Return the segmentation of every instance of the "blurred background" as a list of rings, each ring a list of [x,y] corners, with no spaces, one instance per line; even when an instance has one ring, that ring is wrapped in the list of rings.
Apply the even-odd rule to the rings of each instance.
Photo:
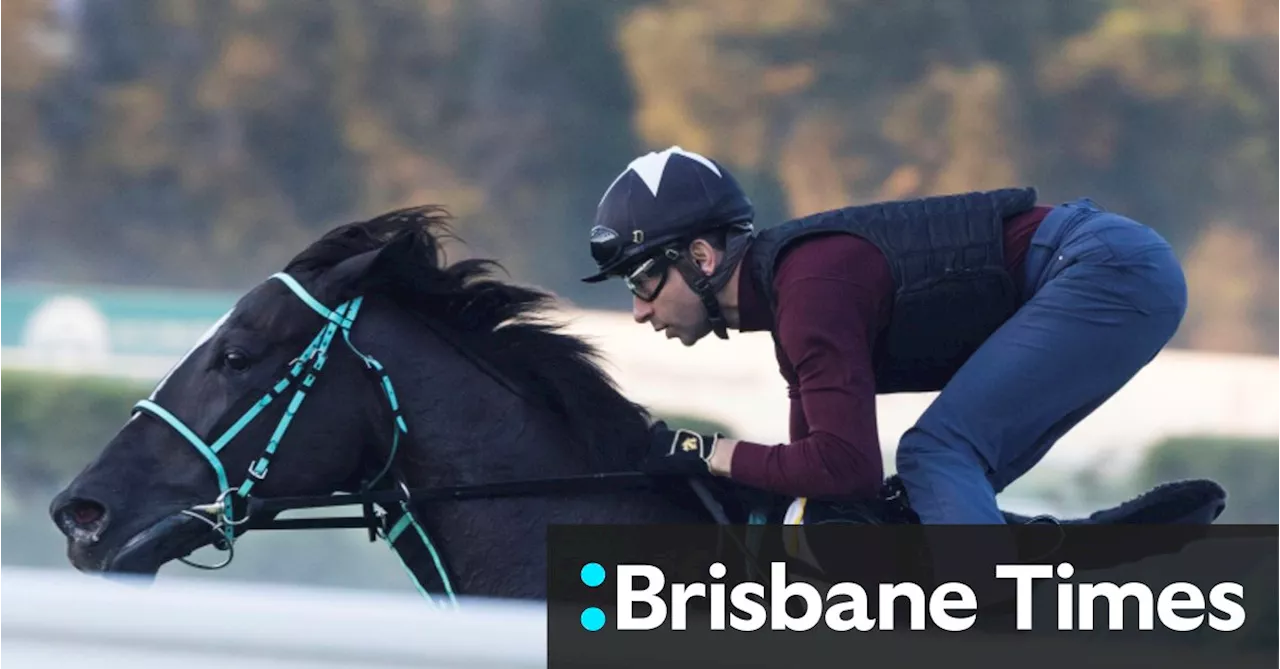
[[[1001,498],[1010,510],[1077,514],[1115,503],[1156,482],[1185,477],[1216,478],[1231,493],[1226,521],[1276,523],[1278,454],[1277,4],[1268,0],[666,0],[9,0],[3,4],[3,297],[3,565],[68,569],[60,537],[46,517],[47,500],[124,424],[129,408],[235,299],[332,226],[414,203],[446,204],[466,245],[451,247],[448,257],[493,256],[518,280],[560,294],[570,326],[599,344],[625,392],[671,420],[758,440],[785,441],[787,402],[767,335],[707,341],[688,351],[630,322],[626,290],[578,283],[592,269],[585,236],[601,193],[633,157],[674,144],[717,158],[732,169],[757,203],[760,227],[830,207],[1010,185],[1035,185],[1046,203],[1086,196],[1154,227],[1178,249],[1190,283],[1190,309],[1170,349],[1062,442],[1045,463]],[[173,564],[160,574],[404,591],[410,587],[393,556],[355,530],[249,536],[226,571],[209,574]],[[926,394],[881,397],[881,444],[890,467],[896,439],[932,398]]]

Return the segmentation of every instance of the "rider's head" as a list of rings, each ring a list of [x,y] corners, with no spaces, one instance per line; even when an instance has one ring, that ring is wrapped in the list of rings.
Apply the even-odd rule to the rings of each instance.
[[[598,272],[583,281],[596,282],[615,277],[623,278],[634,296],[633,309],[638,322],[648,322],[689,347],[712,330],[723,339],[728,335],[718,296],[735,270],[752,229],[754,207],[732,175],[723,166],[703,156],[674,146],[662,152],[650,153],[633,160],[613,182],[599,203],[590,242]]]

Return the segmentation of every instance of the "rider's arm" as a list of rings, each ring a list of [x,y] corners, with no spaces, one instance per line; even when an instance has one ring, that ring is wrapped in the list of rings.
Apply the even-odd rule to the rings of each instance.
[[[877,493],[883,481],[883,465],[876,425],[872,346],[880,325],[887,316],[888,299],[892,292],[892,278],[884,259],[867,241],[845,236],[818,239],[793,250],[779,268],[776,281],[779,309],[775,320],[784,364],[794,368],[796,395],[792,409],[791,427],[804,429],[803,437],[793,434],[791,443],[770,446],[742,440],[733,445],[729,465],[730,477],[743,483],[782,494],[801,496],[868,496]]]

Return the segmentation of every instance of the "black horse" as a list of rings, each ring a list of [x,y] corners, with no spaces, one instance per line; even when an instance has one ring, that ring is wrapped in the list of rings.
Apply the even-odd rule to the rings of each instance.
[[[177,364],[101,453],[51,503],[52,520],[68,538],[68,560],[81,571],[154,575],[162,565],[212,543],[228,550],[245,530],[288,525],[273,517],[283,509],[327,505],[331,494],[348,493],[336,501],[365,508],[359,522],[311,522],[312,527],[365,526],[391,542],[423,589],[486,596],[544,598],[546,579],[546,526],[553,524],[743,523],[754,502],[776,511],[778,499],[722,481],[652,480],[634,473],[647,445],[648,413],[622,396],[594,361],[595,350],[540,317],[553,301],[551,294],[494,279],[497,264],[486,259],[444,264],[439,243],[449,233],[443,209],[431,206],[405,209],[334,229],[295,257],[280,274],[256,286]],[[1211,522],[1221,512],[1223,493],[1214,483],[1199,481],[1158,488],[1131,502],[1072,522]],[[889,484],[882,499],[826,508],[846,522],[913,522],[900,490]]]

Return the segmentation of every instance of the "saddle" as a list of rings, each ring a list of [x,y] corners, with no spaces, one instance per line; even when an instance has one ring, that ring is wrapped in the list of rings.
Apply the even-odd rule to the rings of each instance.
[[[1031,516],[1001,510],[1010,525],[1044,523],[1062,525],[1111,524],[1210,524],[1220,516],[1226,505],[1226,491],[1216,482],[1205,479],[1190,479],[1160,484],[1118,505],[1097,511],[1086,517],[1062,519],[1045,515]],[[876,498],[861,500],[832,500],[797,498],[773,521],[788,525],[819,525],[835,523],[862,524],[919,524],[919,517],[912,509],[906,488],[898,476],[894,475],[887,479]]]
[[[791,526],[782,533],[784,553],[820,573],[824,572],[823,563],[842,563],[850,556],[817,555],[805,536],[804,527],[838,524],[863,525],[918,525],[921,521],[911,507],[908,492],[897,475],[887,479],[876,497],[870,499],[840,500],[799,498],[791,500],[744,488],[722,488],[712,495],[732,512],[720,514],[734,522],[760,526],[775,525]],[[1191,479],[1160,484],[1124,502],[1080,518],[1058,518],[1046,515],[1030,516],[1002,510],[1008,524],[1061,526],[1139,524],[1210,525],[1226,510],[1226,492],[1218,483],[1205,479]],[[1172,534],[1169,545],[1143,547],[1139,556],[1117,551],[1098,552],[1090,547],[1073,545],[1065,532],[1029,533],[1033,546],[1021,546],[1023,551],[1046,559],[1070,562],[1079,569],[1104,568],[1137,560],[1156,554],[1176,552],[1194,538],[1194,533]],[[755,533],[752,552],[758,552],[764,533]]]

